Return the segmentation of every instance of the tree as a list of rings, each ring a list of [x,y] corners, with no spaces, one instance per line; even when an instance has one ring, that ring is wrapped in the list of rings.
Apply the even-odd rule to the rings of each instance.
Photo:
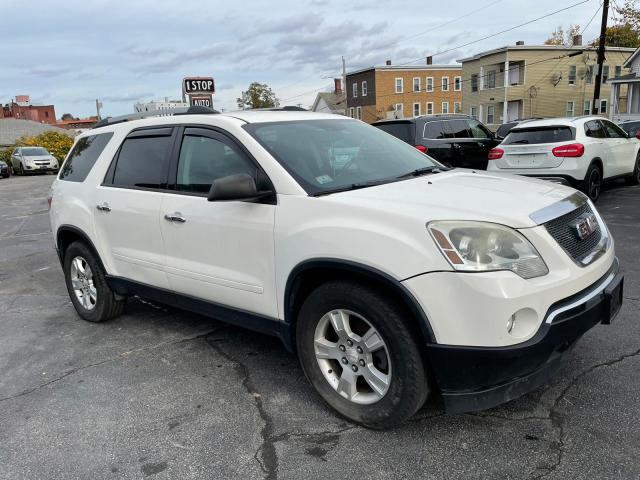
[[[616,16],[616,22],[612,27],[607,27],[605,44],[609,46],[638,48],[640,45],[640,10],[637,5],[637,0],[626,0],[622,7],[614,6],[613,10]],[[592,42],[593,46],[598,43],[597,39]]]
[[[550,37],[546,40],[545,40],[544,44],[549,45],[560,45],[569,46],[573,45],[573,40],[575,36],[580,34],[580,25],[570,25],[565,35],[565,33],[562,26],[559,26],[552,32]]]
[[[249,86],[247,90],[242,92],[242,96],[237,99],[237,104],[240,109],[267,108],[279,106],[279,102],[271,88],[266,84],[261,84],[257,82],[253,82]]]
[[[68,120],[78,120],[78,118],[73,116],[72,114],[68,113],[64,113],[61,118],[61,120],[65,121]]]
[[[22,137],[11,146],[0,152],[0,160],[10,163],[11,152],[17,147],[24,146],[39,146],[44,148],[50,152],[58,161],[60,165],[75,141],[68,134],[55,131],[46,131],[38,135],[32,137],[26,136]]]
[[[640,32],[640,9],[637,4],[637,0],[626,0],[622,7],[614,6],[614,12],[621,17],[620,24],[625,24],[630,26],[633,31]]]

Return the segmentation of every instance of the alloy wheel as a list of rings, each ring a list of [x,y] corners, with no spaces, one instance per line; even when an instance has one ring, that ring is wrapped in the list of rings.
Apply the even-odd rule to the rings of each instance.
[[[390,357],[385,343],[378,330],[362,316],[350,310],[336,309],[325,314],[317,324],[314,337],[314,349],[317,362],[326,380],[337,393],[348,400],[361,405],[372,404],[382,399],[389,389],[392,376]]]
[[[590,198],[594,200],[598,198],[600,193],[602,181],[600,175],[599,169],[593,169],[589,178],[588,187],[588,194]]]
[[[94,284],[93,273],[87,261],[82,256],[77,256],[72,260],[70,270],[70,278],[74,293],[79,303],[87,310],[91,310],[96,307],[97,299],[97,290]]]

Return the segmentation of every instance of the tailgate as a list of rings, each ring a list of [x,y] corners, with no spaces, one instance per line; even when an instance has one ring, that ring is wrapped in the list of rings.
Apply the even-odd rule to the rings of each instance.
[[[552,149],[560,145],[556,143],[552,144],[538,144],[525,146],[507,145],[499,146],[504,150],[504,154],[498,162],[499,168],[512,169],[535,169],[554,168],[560,166],[565,158],[553,156]]]

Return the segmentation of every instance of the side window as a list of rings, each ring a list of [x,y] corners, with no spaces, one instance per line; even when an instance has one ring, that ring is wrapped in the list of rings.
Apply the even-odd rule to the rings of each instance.
[[[602,120],[601,122],[603,125],[608,138],[627,138],[626,133],[616,125],[606,120]]]
[[[134,188],[164,188],[167,160],[169,156],[173,137],[169,135],[161,136],[138,136],[128,137],[121,146],[114,171],[113,182],[114,186]]]
[[[473,119],[469,119],[471,120],[467,120],[469,127],[470,132],[471,130],[471,138],[477,138],[484,139],[491,138],[491,134],[481,123]]]
[[[83,182],[93,167],[95,163],[112,137],[114,133],[104,133],[80,138],[74,146],[62,168],[59,175],[59,179],[68,181]]]
[[[257,167],[246,158],[244,154],[235,147],[216,139],[208,137],[191,135],[186,134],[183,140],[180,152],[176,182],[176,190],[201,193],[208,193],[214,180],[231,175],[246,173],[257,179]]]
[[[445,134],[447,138],[467,138],[471,137],[466,120],[450,120],[444,122]]]
[[[424,127],[423,134],[423,138],[428,139],[442,139],[446,137],[443,131],[443,122],[439,121],[433,121],[431,122],[426,122]]]
[[[605,138],[606,135],[602,126],[599,121],[590,121],[585,123],[585,135],[592,138]]]

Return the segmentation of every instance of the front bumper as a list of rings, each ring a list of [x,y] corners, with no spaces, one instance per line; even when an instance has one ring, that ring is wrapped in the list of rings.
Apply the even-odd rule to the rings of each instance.
[[[453,345],[429,344],[428,351],[436,381],[442,393],[447,411],[451,413],[457,413],[487,409],[516,398],[544,384],[559,369],[561,357],[583,334],[598,323],[609,323],[617,313],[622,302],[623,275],[619,273],[617,259],[611,268],[603,277],[588,288],[554,304],[550,307],[541,326],[533,337],[522,343],[501,347],[474,347]]]

